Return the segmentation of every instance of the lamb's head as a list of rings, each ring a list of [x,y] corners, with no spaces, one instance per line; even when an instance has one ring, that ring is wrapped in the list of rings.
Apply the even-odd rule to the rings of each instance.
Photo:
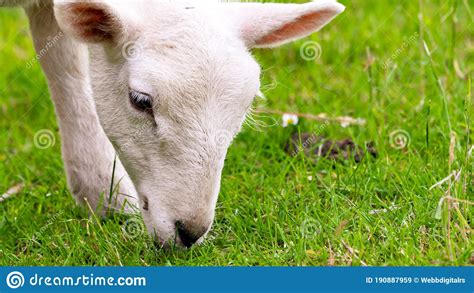
[[[248,50],[255,47],[273,47],[306,36],[322,27],[343,10],[343,6],[333,1],[324,1],[302,4],[209,3],[205,1],[180,2],[170,1],[69,1],[56,3],[56,16],[64,32],[90,45],[91,76],[97,109],[103,128],[112,142],[138,190],[143,217],[149,231],[162,244],[176,243],[182,246],[189,246],[202,240],[212,225],[226,153],[234,137],[240,130],[247,112],[259,90],[260,69]]]

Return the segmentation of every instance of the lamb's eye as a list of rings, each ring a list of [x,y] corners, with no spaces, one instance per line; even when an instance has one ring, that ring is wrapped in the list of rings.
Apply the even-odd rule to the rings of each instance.
[[[131,103],[134,108],[142,112],[146,112],[150,114],[153,114],[152,100],[151,96],[145,93],[137,92],[139,91],[130,90],[129,93],[129,98]]]

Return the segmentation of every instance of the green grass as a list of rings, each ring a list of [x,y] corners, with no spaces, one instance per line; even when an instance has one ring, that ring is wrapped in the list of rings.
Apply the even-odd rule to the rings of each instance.
[[[25,187],[20,194],[0,204],[0,265],[362,265],[469,265],[474,248],[471,230],[474,216],[473,207],[466,203],[453,204],[450,210],[446,202],[438,210],[438,203],[449,189],[447,183],[436,189],[429,188],[455,170],[462,170],[460,179],[452,185],[451,196],[470,202],[474,200],[474,159],[468,157],[468,150],[473,144],[472,120],[473,98],[468,77],[474,78],[474,3],[468,0],[446,1],[369,1],[341,1],[348,6],[346,12],[312,39],[321,45],[323,52],[317,61],[307,62],[300,57],[300,48],[308,39],[271,51],[255,51],[264,69],[263,82],[266,96],[265,107],[273,110],[365,118],[367,125],[343,128],[335,123],[323,128],[322,134],[332,139],[351,138],[359,144],[374,140],[379,152],[378,159],[368,159],[360,164],[320,160],[316,165],[301,156],[293,158],[285,154],[283,147],[292,133],[319,130],[322,124],[303,119],[297,128],[268,127],[258,131],[246,126],[230,150],[223,177],[215,225],[204,245],[187,250],[158,251],[144,234],[131,239],[122,232],[123,218],[114,216],[104,220],[89,217],[87,211],[76,206],[68,191],[62,166],[57,125],[44,78],[38,65],[28,70],[26,65],[34,55],[25,17],[20,10],[0,10],[0,194],[18,183],[24,183]],[[43,129],[53,130],[58,138],[55,146],[45,150],[36,149],[33,142],[34,134]],[[401,129],[410,136],[410,144],[404,149],[393,148],[390,134]],[[455,160],[449,167],[450,131],[456,134]],[[373,214],[372,210],[387,209],[392,206],[398,207],[385,213]],[[431,60],[423,47],[423,39],[432,53]],[[386,69],[383,64],[393,55],[393,61]],[[466,77],[456,73],[454,61]]]

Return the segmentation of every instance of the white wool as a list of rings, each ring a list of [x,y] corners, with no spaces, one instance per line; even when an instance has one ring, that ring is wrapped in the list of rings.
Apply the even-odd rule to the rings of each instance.
[[[164,244],[176,240],[180,244],[184,244],[176,234],[176,229],[182,226],[200,240],[212,225],[226,153],[233,139],[240,130],[246,114],[255,96],[259,94],[260,68],[251,55],[249,50],[254,47],[273,47],[308,35],[320,29],[343,10],[343,6],[333,1],[321,1],[299,4],[221,3],[230,1],[202,0],[175,1],[123,0],[86,1],[56,0],[55,5],[55,17],[66,36],[41,61],[51,87],[64,142],[63,153],[71,190],[80,201],[84,198],[97,204],[97,195],[110,185],[113,150],[103,131],[113,144],[125,168],[118,162],[117,179],[121,180],[121,192],[129,194],[133,204],[138,193],[139,205],[149,232]],[[37,14],[31,12],[33,36],[39,50],[53,31],[60,32],[54,21],[46,22]],[[138,111],[129,101],[130,90],[149,96],[153,104],[153,114]],[[0,5],[14,5],[21,1],[0,0]],[[46,10],[51,18],[51,1],[45,0]],[[73,38],[86,45],[76,43]]]

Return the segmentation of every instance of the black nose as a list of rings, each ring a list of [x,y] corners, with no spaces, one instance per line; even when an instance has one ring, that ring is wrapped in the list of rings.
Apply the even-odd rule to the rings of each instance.
[[[208,228],[202,228],[200,227],[198,228],[191,225],[187,225],[180,221],[179,221],[177,222],[176,223],[177,233],[182,243],[185,247],[189,248],[195,244],[206,232]]]

